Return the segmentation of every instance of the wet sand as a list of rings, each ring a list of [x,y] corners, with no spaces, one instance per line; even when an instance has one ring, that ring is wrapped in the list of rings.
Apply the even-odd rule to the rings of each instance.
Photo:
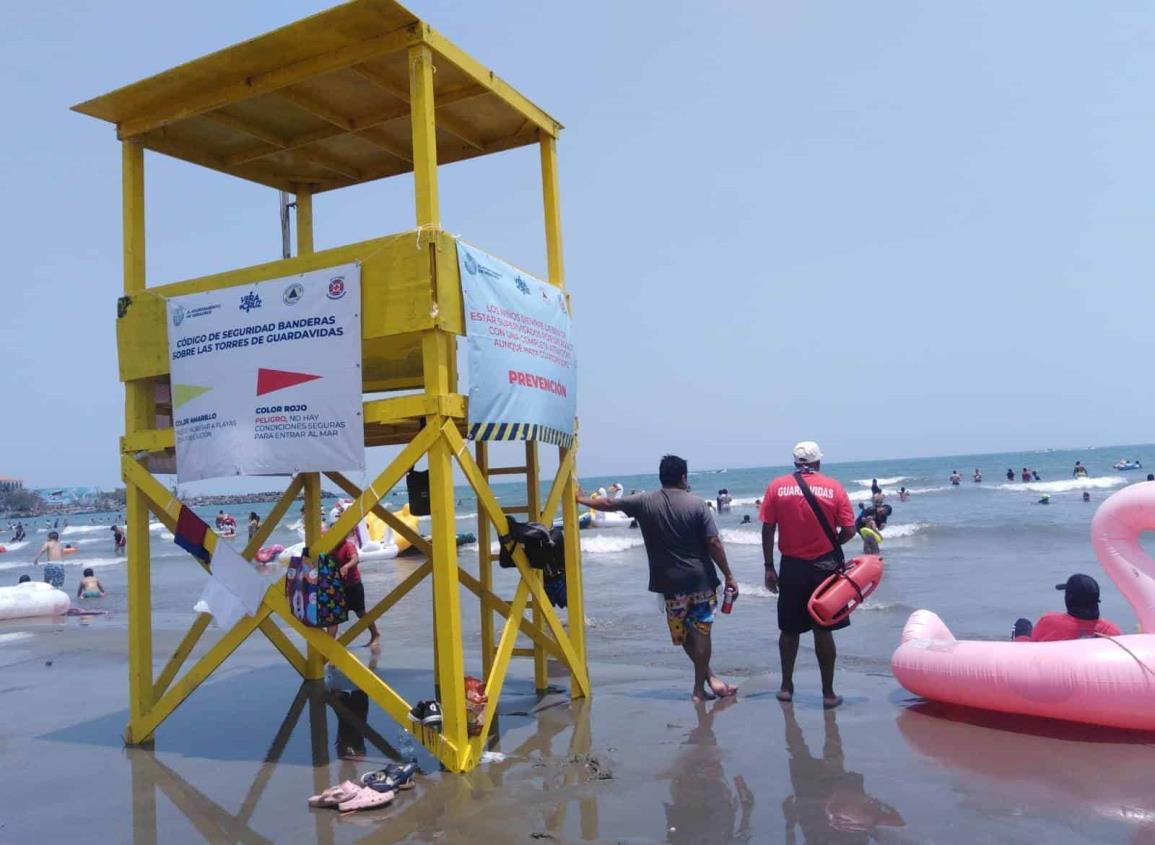
[[[559,677],[559,689],[539,697],[530,690],[528,661],[517,661],[501,703],[500,736],[492,747],[507,757],[463,776],[447,775],[375,706],[361,723],[356,700],[299,679],[262,640],[246,644],[159,729],[154,748],[124,749],[121,740],[126,714],[125,630],[117,620],[8,623],[0,628],[0,796],[0,843],[47,845],[58,842],[191,843],[518,843],[522,842],[675,843],[784,842],[984,843],[1155,842],[1155,738],[954,711],[913,703],[887,673],[846,671],[840,677],[844,708],[822,711],[812,653],[802,652],[796,703],[782,706],[773,698],[774,678],[742,677],[739,699],[696,707],[688,701],[685,658],[671,649],[665,666],[594,665],[595,695],[587,702],[570,702]],[[348,816],[308,809],[305,798],[322,787],[414,753],[425,774],[388,809]],[[418,697],[430,682],[428,653],[384,654],[376,670],[404,693]],[[360,762],[337,759],[337,748],[364,743],[366,757]],[[168,654],[180,634],[159,631],[155,653]]]

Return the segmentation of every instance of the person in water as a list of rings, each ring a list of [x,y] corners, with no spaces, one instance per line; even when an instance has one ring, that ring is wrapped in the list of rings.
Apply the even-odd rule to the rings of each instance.
[[[892,506],[885,504],[881,504],[862,510],[856,519],[855,524],[855,531],[859,531],[867,519],[873,519],[876,525],[876,530],[881,531],[886,525],[887,521],[893,510]]]
[[[1048,642],[1091,638],[1098,635],[1118,636],[1123,633],[1114,623],[1100,619],[1100,594],[1098,582],[1088,574],[1074,574],[1063,584],[1056,585],[1056,590],[1064,590],[1066,613],[1052,612],[1046,614],[1035,624],[1024,618],[1018,619],[1014,625],[1013,640],[1023,642]]]
[[[1155,473],[1148,473],[1146,479],[1148,481],[1155,481]]]
[[[910,498],[910,493],[903,485],[899,491],[899,496],[900,502],[905,502]]]
[[[248,522],[248,539],[251,540],[260,528],[260,517],[254,512],[250,512]]]
[[[1015,479],[1015,474],[1012,468],[1008,468],[1006,475],[1007,480],[1013,482]]]
[[[31,577],[27,574],[22,574],[18,580],[18,584],[31,583]]]
[[[730,512],[732,503],[732,497],[726,488],[718,490],[718,495],[716,501],[718,513],[726,513]]]
[[[1079,478],[1086,477],[1088,473],[1085,467],[1080,463],[1082,462],[1076,460],[1073,471],[1073,478]]]
[[[599,511],[619,511],[636,520],[641,528],[649,565],[649,592],[660,594],[673,644],[682,647],[694,665],[694,678],[691,697],[694,702],[735,695],[738,689],[713,674],[710,665],[712,650],[711,632],[717,600],[716,591],[720,582],[716,569],[721,571],[726,588],[736,596],[738,591],[709,503],[689,493],[687,461],[675,455],[666,455],[659,461],[660,490],[614,500],[586,496],[579,491],[576,496],[577,504]]]
[[[10,542],[18,542],[23,541],[26,537],[26,533],[22,522],[18,522],[16,525],[15,532]]]
[[[1089,491],[1083,491],[1082,498],[1083,502],[1091,502],[1091,497]]]
[[[873,517],[868,517],[863,520],[858,532],[863,541],[863,554],[870,555],[876,555],[880,554],[881,535],[878,530],[878,527]]]
[[[973,474],[973,483],[980,483],[984,480],[980,469],[976,467]]]
[[[1021,481],[1025,483],[1032,481],[1032,477],[1029,468],[1023,466],[1021,473]]]
[[[959,486],[961,482],[961,476],[957,470],[952,471],[949,478],[950,482],[952,486]]]
[[[110,528],[113,535],[114,543],[114,554],[122,554],[126,548],[126,535],[119,525],[113,524]]]
[[[1031,471],[1034,482],[1035,481],[1041,481],[1041,478],[1037,471],[1038,470],[1033,470]]]
[[[742,525],[750,524],[752,522],[751,518],[749,514],[745,514],[742,519],[740,523]]]
[[[878,494],[882,492],[881,488],[878,483],[877,479],[872,479],[871,490],[872,496]]]
[[[59,589],[64,585],[64,572],[63,561],[64,551],[59,539],[59,532],[50,530],[47,540],[34,558],[33,564],[38,566],[41,556],[47,556],[47,562],[44,569],[44,581]]]
[[[86,568],[83,572],[83,576],[78,586],[77,593],[77,598],[99,598],[105,596],[105,591],[99,579],[95,577],[93,568]]]

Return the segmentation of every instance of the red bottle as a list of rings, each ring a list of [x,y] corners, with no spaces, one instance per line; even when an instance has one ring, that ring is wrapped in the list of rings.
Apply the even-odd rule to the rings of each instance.
[[[724,592],[724,597],[722,607],[721,609],[723,614],[730,614],[732,610],[733,604],[737,597],[737,591],[727,587]]]

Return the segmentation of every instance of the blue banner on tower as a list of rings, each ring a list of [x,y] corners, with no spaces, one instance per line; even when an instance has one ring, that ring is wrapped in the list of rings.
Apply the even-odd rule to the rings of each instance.
[[[469,365],[469,437],[478,440],[534,440],[568,447],[572,443],[576,404],[576,366],[568,301],[563,291],[461,241],[456,242],[463,294]]]

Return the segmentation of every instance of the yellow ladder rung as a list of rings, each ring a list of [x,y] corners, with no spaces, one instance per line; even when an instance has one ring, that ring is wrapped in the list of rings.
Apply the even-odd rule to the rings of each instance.
[[[512,652],[512,656],[517,657],[535,657],[535,649],[530,647],[531,648],[514,648]]]
[[[524,474],[528,472],[528,466],[507,466],[505,467],[492,467],[487,470],[488,476],[505,475],[511,475]]]
[[[529,505],[516,505],[514,506],[509,506],[502,508],[507,514],[511,513],[516,514],[529,514]]]

